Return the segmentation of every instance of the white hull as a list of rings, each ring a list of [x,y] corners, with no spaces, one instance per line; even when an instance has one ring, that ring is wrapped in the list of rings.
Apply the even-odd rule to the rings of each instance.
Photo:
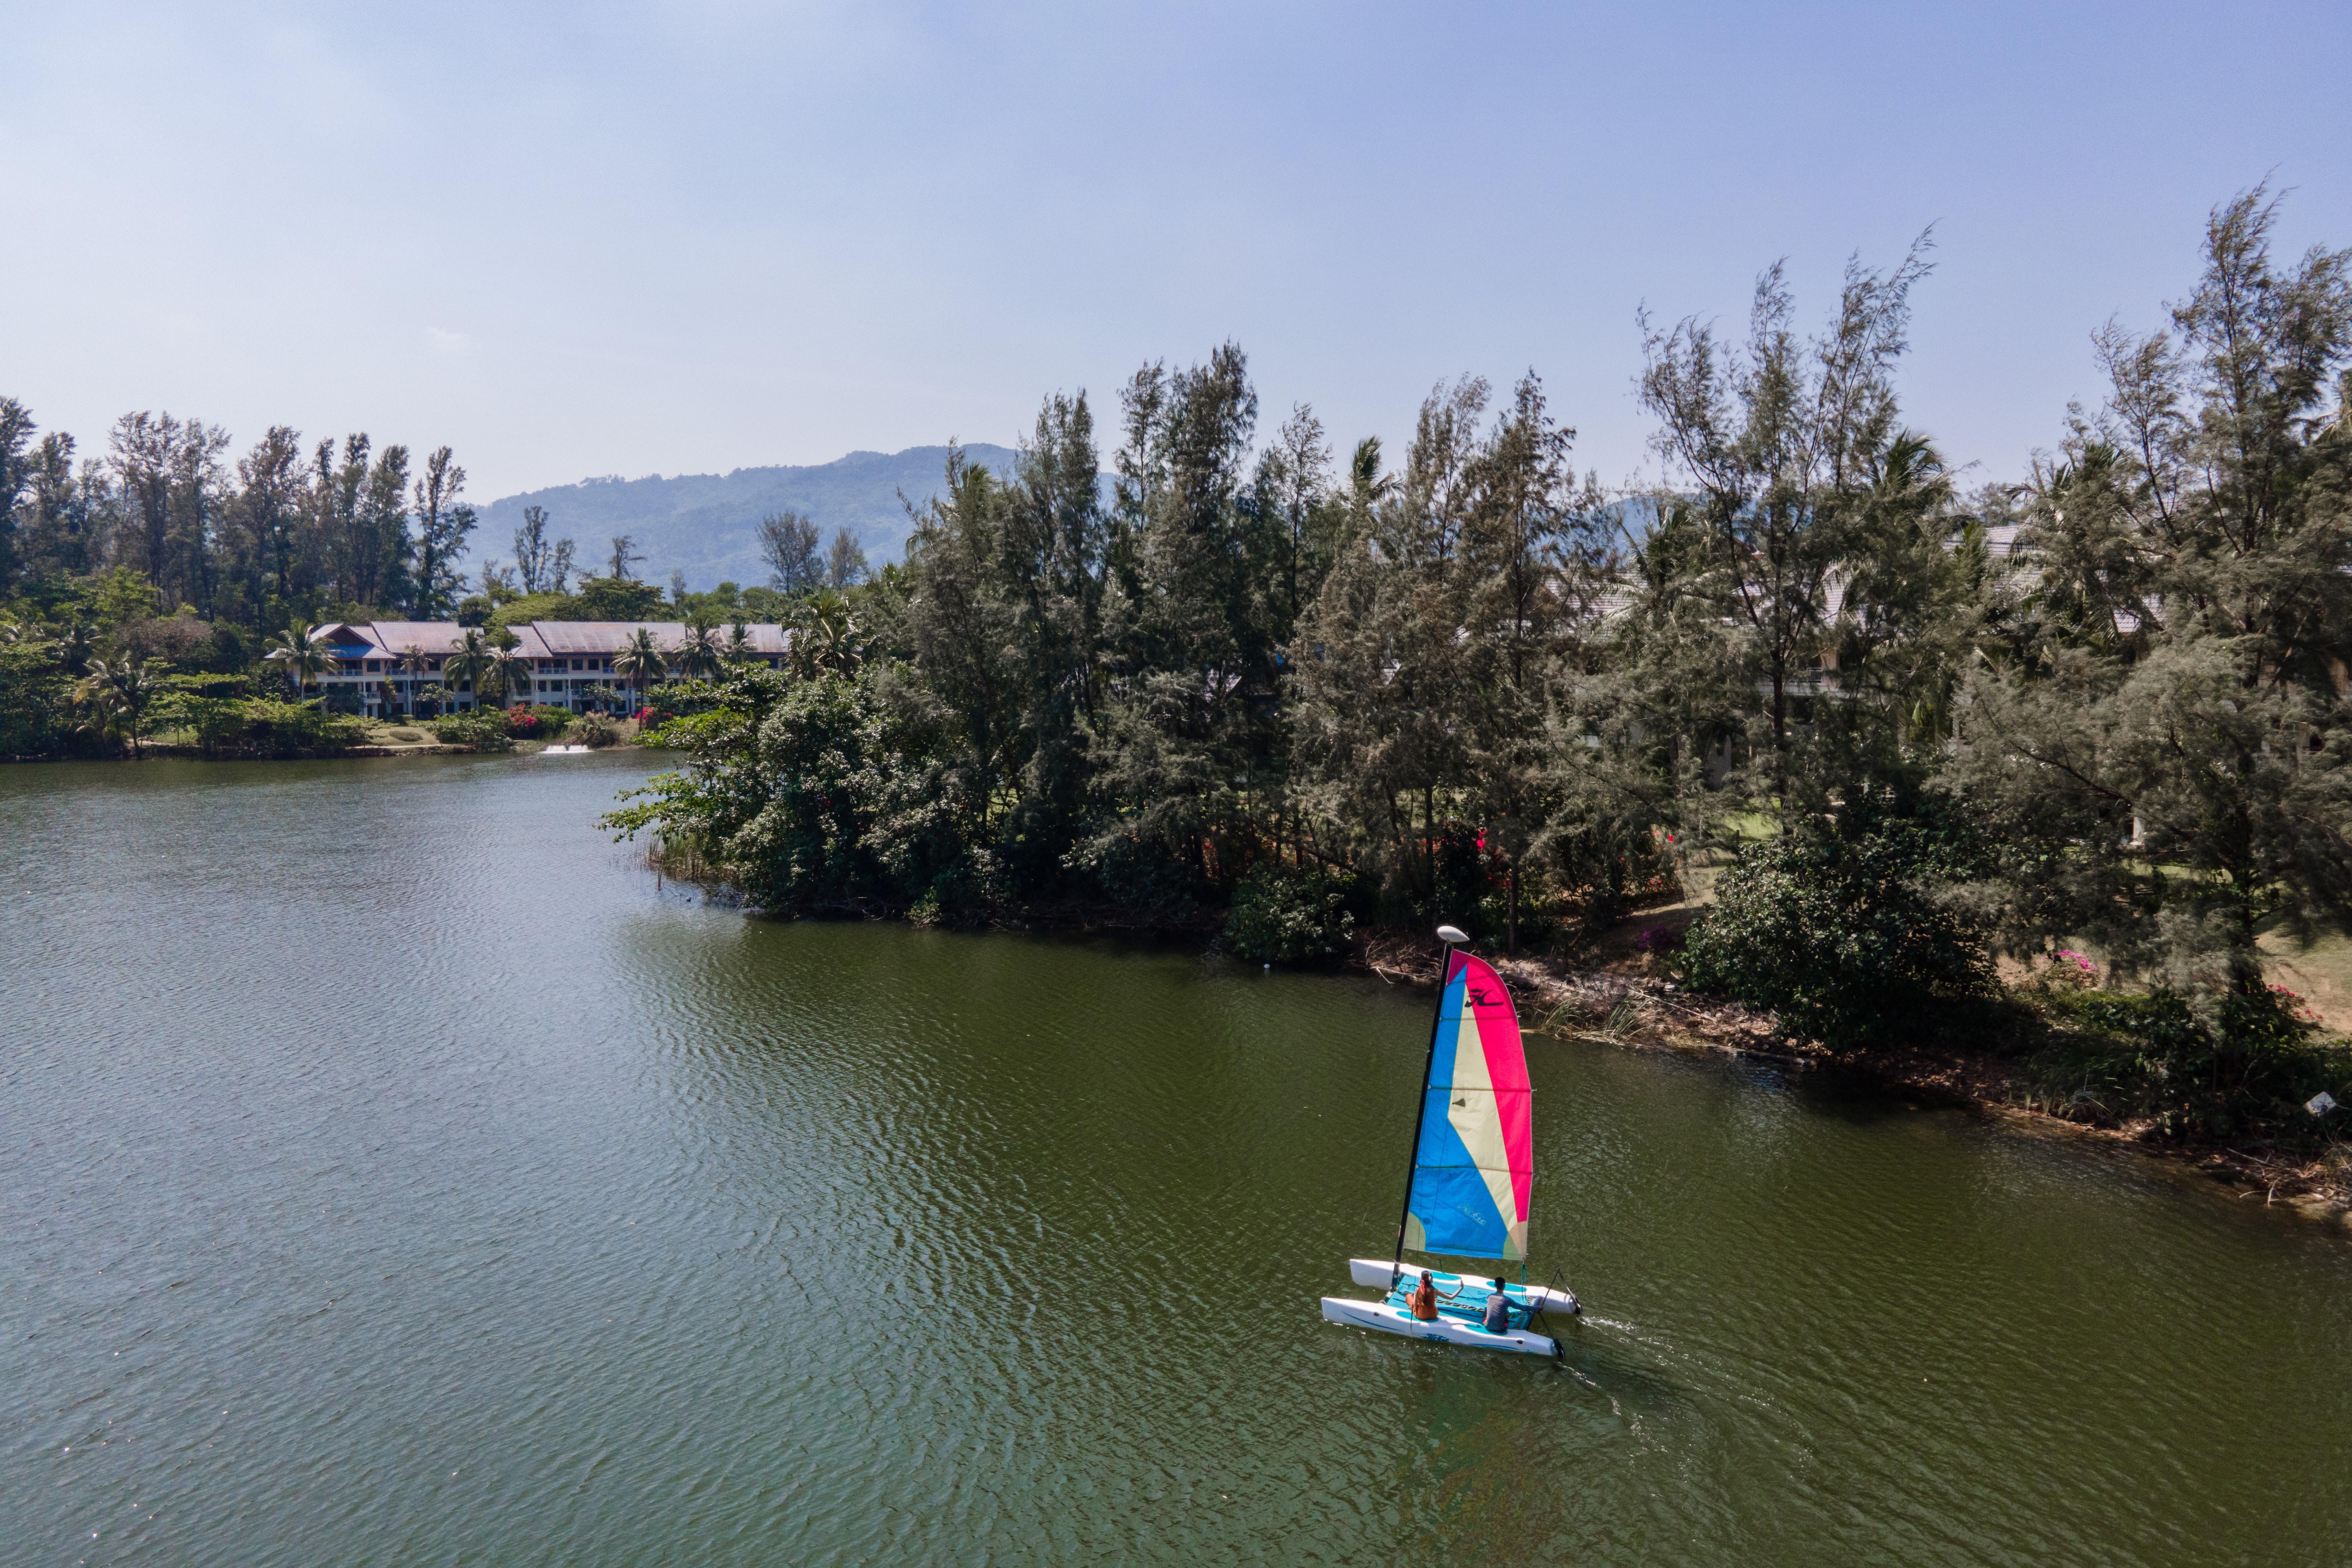
[[[1444,1317],[1427,1322],[1383,1301],[1366,1301],[1343,1298],[1322,1298],[1322,1315],[1328,1321],[1347,1326],[1358,1326],[1416,1339],[1482,1350],[1550,1356],[1559,1354],[1559,1345],[1550,1338],[1524,1330],[1501,1334],[1492,1333],[1475,1324]]]
[[[1574,1294],[1535,1285],[1512,1288],[1513,1300],[1524,1300],[1528,1306],[1570,1315],[1580,1313],[1580,1307]],[[1349,1274],[1354,1283],[1385,1290],[1391,1289],[1391,1279],[1400,1270],[1391,1260],[1361,1258],[1349,1259]],[[1486,1278],[1432,1269],[1433,1279],[1442,1291],[1452,1289],[1456,1282],[1467,1277],[1483,1288]],[[1421,1268],[1409,1264],[1402,1266],[1402,1275],[1409,1280],[1417,1280]]]

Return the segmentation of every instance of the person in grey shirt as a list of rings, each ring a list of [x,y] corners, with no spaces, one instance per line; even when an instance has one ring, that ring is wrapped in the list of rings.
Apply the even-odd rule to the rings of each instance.
[[[1504,1282],[1499,1277],[1491,1280],[1491,1290],[1484,1310],[1483,1326],[1487,1331],[1499,1334],[1511,1332],[1511,1304],[1506,1294]]]

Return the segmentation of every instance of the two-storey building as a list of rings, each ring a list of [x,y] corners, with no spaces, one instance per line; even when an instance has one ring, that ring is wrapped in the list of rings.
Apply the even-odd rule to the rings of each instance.
[[[478,698],[471,679],[452,679],[444,667],[466,630],[457,623],[338,622],[318,629],[313,638],[333,660],[320,679],[330,710],[389,718],[432,705],[446,711],[472,709]],[[613,669],[614,661],[644,628],[667,655],[682,646],[688,629],[683,622],[535,622],[511,628],[528,676],[512,680],[506,700],[566,707],[575,711],[623,710],[630,703],[634,681]],[[768,668],[781,668],[789,647],[789,634],[778,625],[747,625],[748,658]]]

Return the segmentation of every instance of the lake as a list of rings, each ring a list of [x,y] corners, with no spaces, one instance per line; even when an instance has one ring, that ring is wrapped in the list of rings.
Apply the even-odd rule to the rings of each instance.
[[[752,920],[657,880],[593,819],[658,759],[614,754],[295,763],[26,766],[0,769],[0,1556],[20,1564],[1369,1563],[1398,1552],[1485,1563],[2273,1563],[2352,1560],[2352,1247],[2344,1235],[2149,1163],[1791,1079],[1774,1068],[1529,1038],[1538,1156],[1532,1279],[1559,1271],[1587,1304],[1559,1363],[1451,1350],[1326,1324],[1317,1303],[1392,1237],[1428,1019],[1425,993],[1100,942]]]

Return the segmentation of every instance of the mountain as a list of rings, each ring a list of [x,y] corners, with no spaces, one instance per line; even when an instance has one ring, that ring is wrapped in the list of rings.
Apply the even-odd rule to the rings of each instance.
[[[614,535],[630,534],[645,559],[637,573],[650,582],[666,583],[674,569],[684,569],[690,587],[700,592],[728,580],[746,586],[767,582],[770,573],[757,548],[757,526],[762,516],[790,508],[806,514],[820,526],[828,543],[837,527],[850,527],[874,564],[901,557],[909,525],[899,494],[919,505],[943,491],[947,447],[928,445],[889,454],[858,450],[826,465],[740,468],[725,474],[604,478],[500,498],[483,508],[472,555],[511,562],[511,540],[527,505],[546,509],[551,538],[575,540],[580,566],[600,572]],[[976,443],[963,447],[967,459],[1008,476],[1017,454],[1003,447]]]

